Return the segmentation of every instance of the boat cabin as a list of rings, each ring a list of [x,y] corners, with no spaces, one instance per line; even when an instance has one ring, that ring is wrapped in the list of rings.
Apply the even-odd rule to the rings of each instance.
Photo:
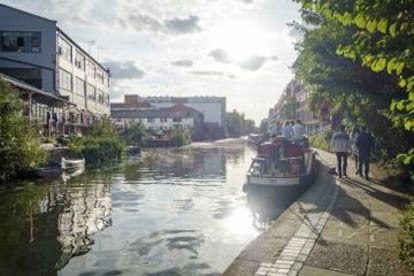
[[[306,174],[306,170],[309,159],[309,149],[304,147],[303,145],[308,143],[300,143],[296,141],[290,141],[278,135],[274,140],[260,144],[258,148],[258,155],[253,159],[248,172],[251,176],[278,177],[287,177],[298,176]]]

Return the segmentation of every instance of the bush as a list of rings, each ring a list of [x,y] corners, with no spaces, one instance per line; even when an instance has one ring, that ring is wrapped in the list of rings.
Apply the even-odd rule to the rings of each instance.
[[[401,234],[399,238],[399,257],[405,267],[414,273],[414,202],[411,202],[408,206],[403,212],[403,215],[400,221],[401,230]]]
[[[171,144],[173,146],[182,146],[191,143],[191,134],[187,130],[180,128],[175,128],[171,130],[168,136]]]
[[[111,162],[120,160],[122,157],[124,149],[124,144],[122,140],[117,137],[98,137],[90,136],[85,139],[83,143],[82,153],[84,156],[87,164],[98,164]]]
[[[319,133],[317,134],[315,134],[309,137],[309,144],[313,147],[321,149],[327,151],[329,151],[330,147],[330,144],[333,132],[332,131],[330,128],[326,128]]]
[[[94,124],[84,131],[85,137],[74,136],[70,138],[68,145],[71,150],[84,156],[87,164],[92,165],[106,163],[120,160],[124,152],[125,144],[115,127],[108,118],[103,118],[101,121]]]
[[[22,116],[23,102],[15,94],[19,92],[13,90],[12,87],[0,79],[0,182],[5,181],[21,173],[27,172],[33,167],[45,162],[47,156],[45,151],[40,148],[39,137],[36,136],[35,132],[30,125]]]

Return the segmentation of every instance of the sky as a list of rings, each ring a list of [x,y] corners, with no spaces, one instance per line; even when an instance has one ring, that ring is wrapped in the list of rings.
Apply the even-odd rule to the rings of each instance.
[[[261,119],[266,118],[269,108],[273,107],[286,86],[293,77],[293,73],[290,68],[298,53],[293,49],[297,38],[295,31],[286,24],[299,19],[299,6],[290,0],[98,0],[0,0],[4,4],[57,21],[59,27],[100,62],[109,67],[112,73],[111,94],[111,101],[116,102],[123,101],[123,94],[137,94],[141,96],[218,96],[227,98],[227,111],[237,110],[258,123]]]

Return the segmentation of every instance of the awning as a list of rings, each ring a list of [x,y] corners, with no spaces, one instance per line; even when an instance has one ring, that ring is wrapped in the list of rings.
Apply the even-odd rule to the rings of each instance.
[[[0,78],[2,79],[11,85],[17,88],[26,92],[32,92],[32,99],[39,103],[49,105],[47,106],[59,107],[71,105],[72,106],[77,106],[73,103],[72,103],[63,97],[59,95],[54,94],[41,90],[15,78],[0,73]]]

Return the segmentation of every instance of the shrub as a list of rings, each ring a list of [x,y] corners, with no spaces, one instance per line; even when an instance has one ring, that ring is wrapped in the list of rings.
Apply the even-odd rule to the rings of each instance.
[[[33,167],[45,162],[47,155],[40,147],[39,139],[30,125],[22,116],[23,102],[16,95],[17,91],[13,90],[12,87],[0,79],[0,182],[5,181],[19,174],[28,171]]]
[[[411,202],[408,206],[403,212],[403,215],[400,221],[401,233],[399,239],[399,257],[405,267],[414,273],[414,202]]]
[[[85,137],[75,136],[71,137],[68,144],[71,150],[77,153],[81,153],[85,158],[87,164],[93,165],[117,161],[121,159],[125,148],[125,144],[115,127],[108,118],[104,118],[99,122],[95,123],[85,130]]]
[[[321,149],[329,152],[330,144],[333,132],[332,131],[330,128],[326,128],[319,133],[313,135],[309,137],[309,144],[313,147]]]
[[[183,146],[183,145],[191,143],[191,134],[187,130],[180,128],[175,128],[171,130],[168,136],[170,140],[171,145],[174,146]]]

